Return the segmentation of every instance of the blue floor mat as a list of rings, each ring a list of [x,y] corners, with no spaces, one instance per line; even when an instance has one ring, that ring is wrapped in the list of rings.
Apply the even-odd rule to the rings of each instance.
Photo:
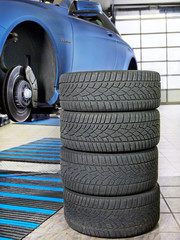
[[[19,240],[25,237],[60,209],[63,207],[63,191],[62,182],[59,174],[46,174],[26,173],[10,172],[0,171],[0,240],[6,240],[10,239]]]
[[[30,122],[22,122],[18,124],[24,124],[37,125],[41,125],[56,126],[60,126],[60,118],[51,118],[47,119],[41,120]]]
[[[60,164],[60,149],[62,145],[60,139],[50,138],[45,138],[32,142],[13,148],[5,150],[0,152],[0,160],[9,161],[28,162],[54,164]]]

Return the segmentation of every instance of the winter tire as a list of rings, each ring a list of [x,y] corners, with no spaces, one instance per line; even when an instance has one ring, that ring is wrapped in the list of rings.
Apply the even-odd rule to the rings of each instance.
[[[113,238],[130,237],[139,235],[147,232],[153,229],[157,223],[159,219],[160,211],[159,203],[160,199],[160,193],[158,183],[154,188],[148,191],[139,194],[119,197],[102,197],[87,195],[82,194],[74,192],[64,188],[64,210],[65,218],[70,227],[79,232],[85,234],[92,236],[99,237]]]
[[[158,110],[151,110],[153,111],[129,112],[114,112],[110,113],[102,112],[97,113],[79,112],[74,112],[62,111],[61,116],[61,138],[63,146],[70,149],[88,152],[127,152],[138,151],[147,149],[155,147],[159,141],[160,131],[160,127],[159,114]]]
[[[62,75],[60,79],[60,104],[64,110],[77,111],[90,111],[94,112],[99,111],[131,111],[148,110],[157,108],[160,104],[160,77],[159,73],[150,71],[129,71],[105,71],[87,72],[83,72],[67,73]]]
[[[116,153],[112,154],[106,153],[107,154],[99,153],[92,153],[75,151],[62,147],[61,150],[61,174],[64,186],[69,189],[73,191],[89,195],[104,196],[116,196],[134,194],[148,190],[154,187],[157,181],[158,171],[158,151],[156,147],[152,149],[144,151],[129,153]]]

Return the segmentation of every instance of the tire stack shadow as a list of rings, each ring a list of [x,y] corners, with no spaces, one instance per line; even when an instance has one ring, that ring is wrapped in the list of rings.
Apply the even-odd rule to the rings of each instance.
[[[60,103],[63,110],[61,114],[61,139],[63,146],[61,150],[61,171],[64,188],[64,204],[65,218],[70,227],[81,233],[97,237],[115,238],[136,236],[147,232],[154,228],[159,219],[160,211],[159,207],[160,197],[160,193],[159,186],[157,182],[158,174],[158,150],[156,146],[158,144],[160,136],[160,117],[157,108],[160,104],[160,77],[158,73],[149,71],[99,71],[97,72],[83,72],[62,74],[60,81]]]

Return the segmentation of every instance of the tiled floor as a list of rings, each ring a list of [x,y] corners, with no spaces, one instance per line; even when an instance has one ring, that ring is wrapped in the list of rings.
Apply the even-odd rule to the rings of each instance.
[[[38,140],[42,138],[47,138],[45,137],[52,138],[59,138],[60,136],[60,128],[57,126],[44,126],[34,125],[30,125],[18,124],[14,123],[1,127],[0,130],[0,151],[10,148],[14,147],[27,143]]]
[[[159,183],[161,187],[161,215],[159,223],[154,230],[149,233],[133,238],[127,238],[130,240],[180,240],[180,105],[171,105],[167,106],[161,106],[159,110],[161,114],[161,140],[158,146],[159,148]],[[2,150],[42,138],[49,137],[59,138],[59,127],[37,126],[28,126],[15,124],[11,124],[0,129],[0,150]],[[63,208],[28,236],[24,240],[95,240],[100,238],[90,237],[80,234],[69,228],[64,219]]]

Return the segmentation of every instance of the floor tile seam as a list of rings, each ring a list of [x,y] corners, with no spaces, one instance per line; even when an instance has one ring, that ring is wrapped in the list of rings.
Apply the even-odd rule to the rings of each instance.
[[[163,150],[162,152],[160,148],[158,148],[160,153],[163,155],[163,159],[164,158],[169,162],[168,158],[165,156]]]
[[[179,187],[180,189],[180,185],[170,185],[172,186],[166,185],[160,185],[161,188],[165,187],[169,187],[167,188],[172,187]]]
[[[163,152],[160,153],[164,156],[162,157],[165,158],[173,169],[173,170],[177,170],[176,171],[178,170],[174,167],[174,163],[173,165],[172,163],[167,156],[165,156]]]
[[[180,199],[180,195],[179,197],[168,197],[164,196],[165,199]]]
[[[168,138],[165,136],[163,136],[165,139],[169,144],[170,145],[171,145],[176,148],[178,149],[176,145],[176,141],[172,141],[169,139],[169,135],[168,133]],[[175,136],[177,134],[176,132]]]
[[[167,206],[170,211],[170,215],[171,213],[175,221],[179,228],[180,230],[180,225],[175,216],[168,203],[166,200],[166,199],[162,193],[161,191],[161,193],[162,197]]]

